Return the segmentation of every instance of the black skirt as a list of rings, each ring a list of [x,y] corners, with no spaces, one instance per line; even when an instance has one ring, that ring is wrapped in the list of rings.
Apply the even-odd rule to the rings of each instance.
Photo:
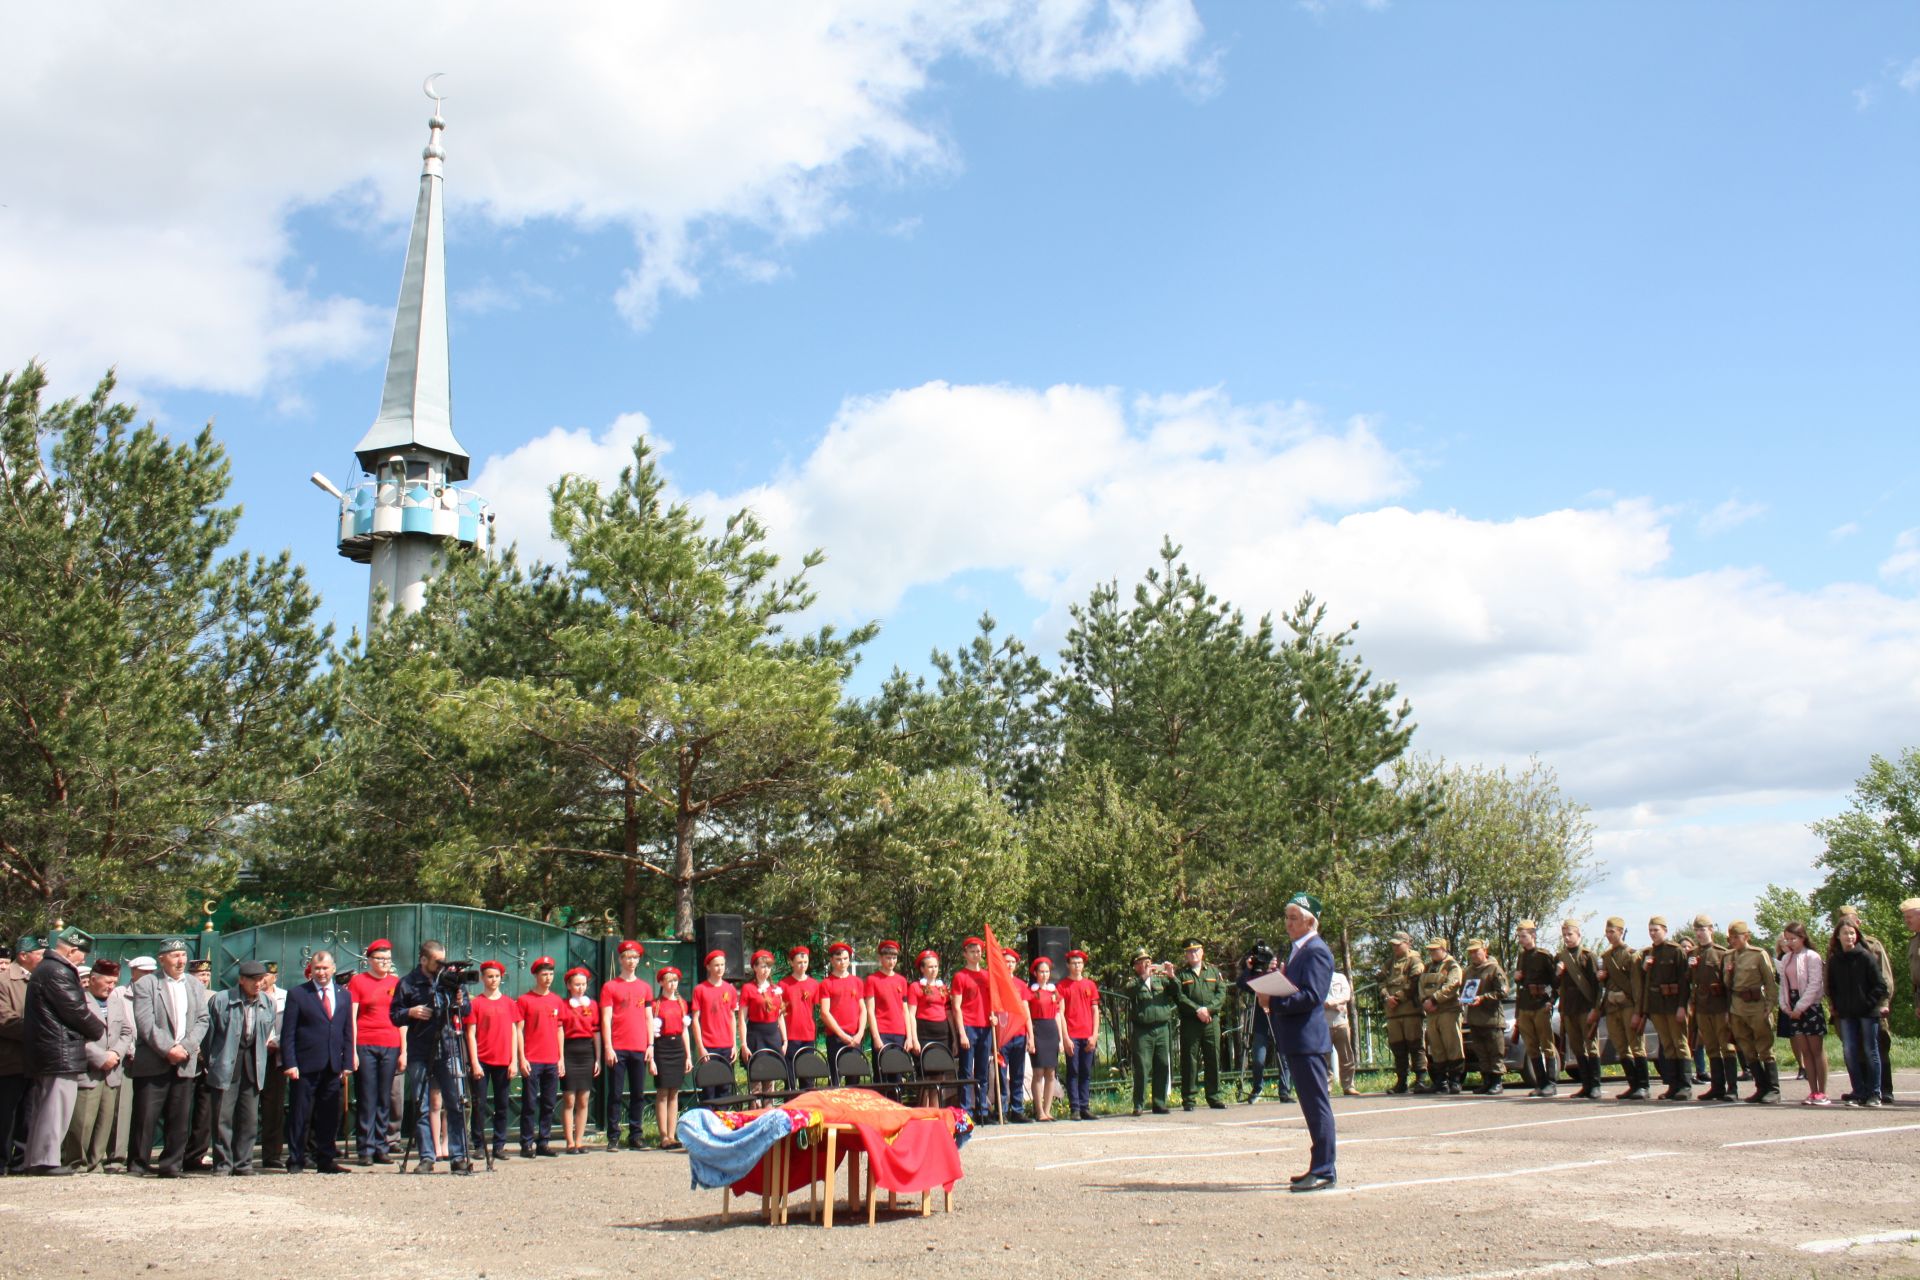
[[[763,1023],[751,1022],[747,1024],[746,1046],[748,1059],[762,1050],[772,1050],[784,1056],[785,1041],[783,1023],[775,1021]]]
[[[1053,1019],[1035,1019],[1033,1024],[1032,1065],[1035,1070],[1057,1070],[1061,1047],[1058,1022]]]
[[[663,1092],[678,1092],[685,1078],[687,1062],[686,1040],[683,1034],[657,1036],[654,1043],[655,1070],[654,1075],[656,1089]]]
[[[937,1043],[950,1048],[950,1024],[944,1020],[932,1020],[916,1019],[915,1026],[917,1039],[922,1049],[931,1044]]]
[[[591,1092],[595,1078],[594,1072],[596,1040],[591,1036],[565,1040],[564,1052],[565,1075],[562,1080],[563,1092],[570,1094]]]

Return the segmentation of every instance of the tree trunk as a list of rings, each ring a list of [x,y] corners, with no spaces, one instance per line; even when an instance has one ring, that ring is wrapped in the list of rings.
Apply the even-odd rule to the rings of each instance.
[[[693,836],[695,821],[692,813],[682,808],[676,816],[676,847],[673,878],[675,899],[675,934],[683,941],[692,942],[694,938]]]
[[[622,893],[621,920],[624,938],[637,937],[637,903],[639,887],[638,866],[629,860],[624,866]],[[624,851],[631,858],[639,854],[639,826],[636,799],[630,785],[624,797]]]

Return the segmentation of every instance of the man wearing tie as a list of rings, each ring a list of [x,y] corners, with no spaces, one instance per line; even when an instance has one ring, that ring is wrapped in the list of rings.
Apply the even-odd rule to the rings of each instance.
[[[310,959],[309,980],[288,992],[281,1038],[281,1056],[289,1089],[286,1131],[289,1172],[299,1172],[305,1164],[309,1123],[315,1120],[314,1137],[317,1170],[322,1173],[347,1173],[338,1160],[337,1141],[344,1076],[351,1070],[353,1056],[351,1007],[346,989],[333,981],[335,965],[330,952],[319,951]]]
[[[1303,892],[1291,896],[1285,907],[1285,926],[1294,945],[1282,972],[1297,990],[1270,1000],[1278,1047],[1288,1062],[1311,1140],[1311,1165],[1307,1172],[1291,1179],[1292,1192],[1316,1192],[1335,1186],[1335,1128],[1328,1087],[1327,1056],[1334,1048],[1323,1010],[1335,968],[1331,951],[1317,933],[1322,903],[1313,895]]]

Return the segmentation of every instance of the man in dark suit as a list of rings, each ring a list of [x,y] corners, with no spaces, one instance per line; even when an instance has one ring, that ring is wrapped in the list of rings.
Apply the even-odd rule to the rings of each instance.
[[[335,965],[330,952],[319,951],[310,959],[309,981],[289,990],[281,1035],[281,1055],[289,1093],[286,1128],[288,1171],[300,1172],[306,1159],[309,1124],[314,1124],[315,1166],[320,1173],[347,1173],[338,1160],[337,1137],[344,1079],[353,1064],[352,1013],[347,989],[333,981]]]
[[[1323,1009],[1334,970],[1332,953],[1317,932],[1322,903],[1313,895],[1301,891],[1290,898],[1285,908],[1285,925],[1294,945],[1282,972],[1297,990],[1270,1000],[1278,1047],[1288,1062],[1297,1096],[1310,1134],[1312,1162],[1307,1172],[1292,1179],[1292,1192],[1312,1192],[1335,1186],[1335,1127],[1328,1086],[1327,1057],[1334,1049]]]

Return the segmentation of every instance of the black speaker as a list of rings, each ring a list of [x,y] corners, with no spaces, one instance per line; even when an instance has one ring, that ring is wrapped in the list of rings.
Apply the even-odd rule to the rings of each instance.
[[[1062,927],[1034,926],[1027,931],[1027,958],[1029,965],[1036,958],[1043,955],[1051,962],[1053,980],[1058,981],[1066,977],[1066,952],[1072,948],[1071,930]]]
[[[743,945],[743,921],[740,915],[709,914],[698,918],[696,932],[696,945],[699,965],[695,982],[702,981],[706,978],[705,956],[714,949],[723,952],[726,958],[725,977],[734,982],[744,981],[747,975]]]

